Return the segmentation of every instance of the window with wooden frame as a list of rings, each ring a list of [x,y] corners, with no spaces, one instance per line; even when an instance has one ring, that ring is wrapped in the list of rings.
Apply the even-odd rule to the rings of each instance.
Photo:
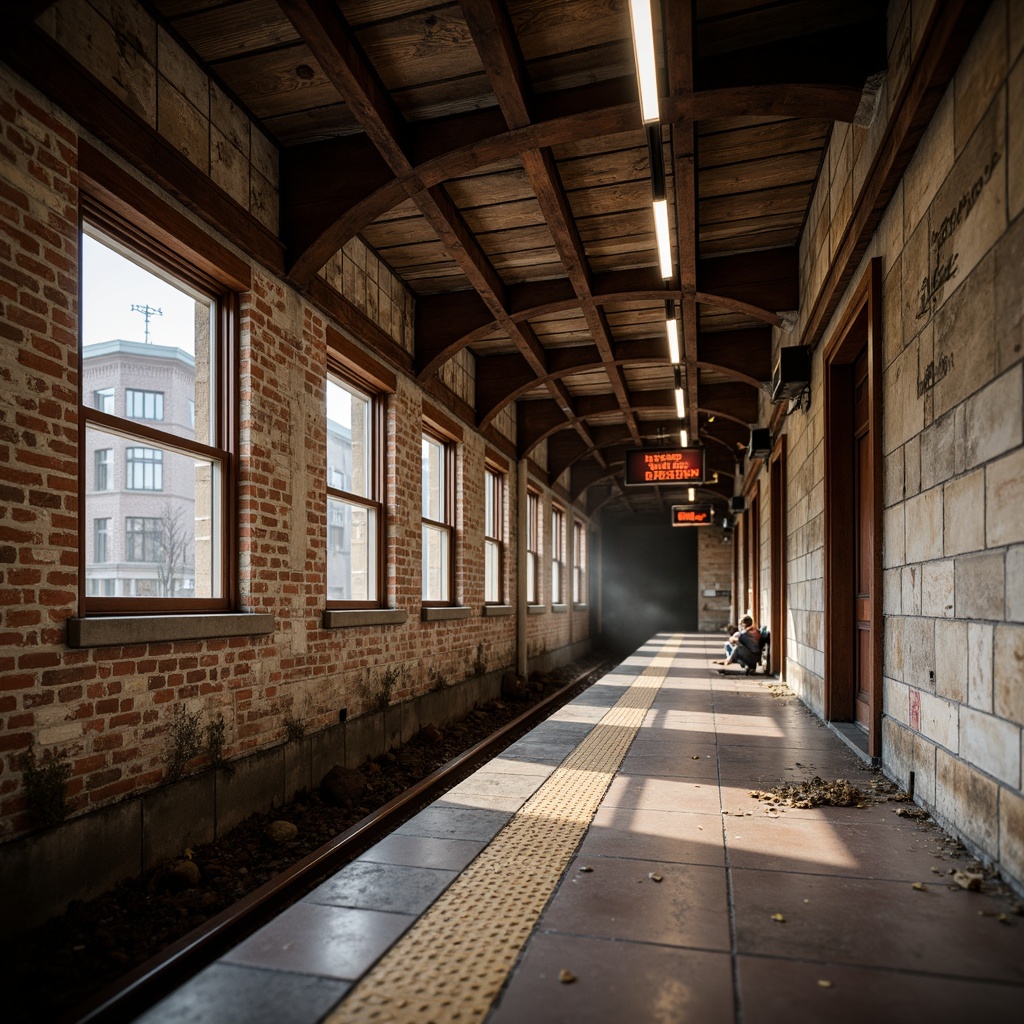
[[[558,605],[564,602],[565,552],[565,512],[560,508],[553,506],[552,511],[552,537],[551,541],[552,551],[551,574],[552,583],[551,598],[552,605]]]
[[[503,474],[492,468],[485,468],[485,604],[502,604],[504,599],[504,575],[503,570],[505,558],[504,533],[504,507],[505,483]]]
[[[327,442],[326,449],[327,515],[327,607],[342,608],[379,607],[381,602],[380,581],[382,577],[381,561],[383,548],[381,523],[383,402],[380,396],[348,376],[332,371],[328,376],[326,387]]]
[[[234,380],[238,306],[237,293],[161,241],[150,238],[130,219],[84,197],[81,248],[80,422],[82,435],[80,533],[95,542],[81,544],[81,597],[83,614],[109,614],[228,610],[233,599],[234,439],[238,428]]]
[[[526,573],[527,603],[537,605],[541,603],[540,592],[540,495],[532,491],[528,491],[526,505],[527,524],[526,529]]]
[[[582,605],[586,603],[586,530],[584,524],[578,520],[573,520],[573,589],[572,599],[574,604]]]
[[[422,596],[424,604],[448,604],[452,602],[454,565],[454,448],[451,443],[431,433],[423,432],[422,439]]]

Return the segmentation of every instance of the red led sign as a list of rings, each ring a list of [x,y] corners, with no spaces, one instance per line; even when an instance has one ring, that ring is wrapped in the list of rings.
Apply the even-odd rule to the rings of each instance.
[[[630,449],[626,451],[624,481],[626,485],[644,485],[677,483],[698,484],[704,482],[704,449],[699,447],[666,449]]]
[[[672,505],[672,527],[699,526],[713,525],[713,505]]]

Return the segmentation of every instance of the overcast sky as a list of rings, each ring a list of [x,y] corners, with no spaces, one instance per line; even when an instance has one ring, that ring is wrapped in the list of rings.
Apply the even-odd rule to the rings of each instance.
[[[150,317],[150,342],[159,345],[175,346],[194,355],[194,299],[86,234],[83,239],[82,340],[85,345],[116,339],[144,342],[145,338],[145,317],[130,309],[133,304],[161,309],[163,314]]]

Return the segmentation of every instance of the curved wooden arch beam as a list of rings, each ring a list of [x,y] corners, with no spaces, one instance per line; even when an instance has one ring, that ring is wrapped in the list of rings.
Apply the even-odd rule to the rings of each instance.
[[[579,372],[612,366],[635,365],[664,363],[664,340],[659,338],[634,341],[615,346],[608,359],[596,345],[574,346],[549,350],[547,373],[541,376],[529,373],[529,367],[516,355],[481,356],[477,361],[476,388],[476,407],[478,424],[485,427],[510,402],[520,398],[535,387]]]
[[[347,208],[328,220],[315,241],[316,252],[295,251],[290,276],[299,284],[306,282],[346,241],[411,194],[528,151],[634,130],[639,122],[634,76],[629,76],[546,95],[544,106],[547,116],[525,126],[505,131],[494,131],[498,123],[493,113],[473,112],[405,127],[405,149],[412,154],[411,162],[376,192],[364,197],[357,207]],[[862,96],[859,87],[793,84],[715,89],[665,99],[664,123],[680,123],[710,117],[753,116],[782,116],[851,121]],[[332,244],[333,248],[318,266],[315,262]],[[451,142],[452,148],[438,153],[439,146]]]
[[[699,304],[711,305],[753,317],[775,327],[783,326],[783,319],[774,312],[766,310],[752,304],[724,296],[719,296],[704,292],[695,292],[694,299]]]

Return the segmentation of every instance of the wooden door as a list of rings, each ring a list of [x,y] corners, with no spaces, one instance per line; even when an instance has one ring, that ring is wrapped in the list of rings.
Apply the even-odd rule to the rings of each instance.
[[[853,599],[854,621],[854,720],[867,730],[872,723],[873,666],[872,617],[873,533],[873,496],[872,442],[868,395],[868,356],[865,348],[853,366],[853,420],[854,546]]]
[[[824,713],[827,721],[856,723],[865,729],[867,753],[873,758],[881,757],[882,658],[881,475],[881,260],[872,259],[823,353],[825,480],[824,553],[824,658],[825,666]]]

